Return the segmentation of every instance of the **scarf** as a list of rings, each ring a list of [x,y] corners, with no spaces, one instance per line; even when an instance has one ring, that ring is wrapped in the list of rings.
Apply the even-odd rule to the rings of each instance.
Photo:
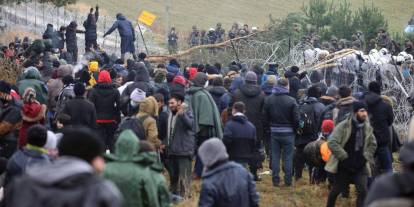
[[[356,117],[354,117],[353,120],[356,133],[355,134],[355,150],[356,152],[360,150],[363,146],[364,142],[364,122],[361,123],[361,122],[356,119]]]

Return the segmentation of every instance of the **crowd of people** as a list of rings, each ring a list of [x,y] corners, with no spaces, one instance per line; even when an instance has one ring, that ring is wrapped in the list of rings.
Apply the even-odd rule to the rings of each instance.
[[[370,82],[362,92],[353,94],[349,86],[326,85],[319,71],[313,71],[308,79],[296,65],[285,69],[272,62],[265,68],[258,66],[247,68],[236,61],[224,66],[219,63],[182,66],[176,58],[155,67],[146,60],[146,53],[140,53],[136,58],[130,45],[135,41],[131,23],[120,13],[106,36],[118,28],[121,33],[122,57],[113,59],[98,47],[96,40],[96,24],[99,14],[99,7],[92,9],[85,24],[86,52],[82,60],[87,60],[79,69],[76,51],[70,50],[69,40],[79,32],[74,21],[57,32],[49,24],[42,40],[31,42],[25,38],[21,44],[13,43],[3,51],[2,61],[10,61],[24,68],[16,83],[0,80],[0,170],[4,192],[2,204],[8,206],[169,206],[173,203],[194,196],[191,185],[193,179],[201,179],[202,183],[199,198],[199,206],[259,206],[259,194],[255,184],[262,180],[259,172],[268,159],[274,188],[291,187],[304,178],[303,171],[309,172],[310,184],[329,183],[328,207],[335,206],[337,196],[350,197],[349,185],[355,184],[357,193],[357,206],[412,205],[412,188],[414,145],[410,141],[402,147],[399,158],[402,164],[401,173],[393,174],[393,153],[400,148],[398,134],[394,128],[393,98],[382,95],[382,85],[376,81]],[[230,39],[250,32],[246,24],[243,31],[236,26],[228,33]],[[225,32],[219,26],[214,31],[215,41],[223,41]],[[55,42],[56,36],[62,37],[65,30],[67,52],[61,38]],[[170,178],[168,184],[163,174],[164,168]],[[198,37],[192,34],[189,42]],[[279,175],[282,168],[283,178]]]

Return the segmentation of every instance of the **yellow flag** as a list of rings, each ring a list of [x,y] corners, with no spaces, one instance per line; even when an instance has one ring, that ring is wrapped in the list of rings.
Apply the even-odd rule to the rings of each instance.
[[[155,20],[157,16],[153,14],[152,13],[145,10],[143,10],[139,16],[138,19],[138,21],[148,26],[151,26]]]

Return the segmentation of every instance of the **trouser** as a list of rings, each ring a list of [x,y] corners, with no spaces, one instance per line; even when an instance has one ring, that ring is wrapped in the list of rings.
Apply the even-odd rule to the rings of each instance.
[[[273,185],[279,185],[280,181],[279,173],[280,169],[280,159],[283,158],[283,170],[285,175],[284,180],[286,185],[291,185],[292,183],[293,159],[295,134],[282,134],[272,133],[271,141],[272,161],[272,177]]]
[[[337,174],[333,174],[333,183],[332,187],[328,196],[327,207],[334,207],[336,202],[337,197],[350,183],[354,183],[356,188],[357,194],[357,207],[362,207],[363,205],[364,200],[367,193],[367,176],[363,169],[358,172],[350,172],[339,169]]]
[[[113,123],[98,123],[97,126],[98,131],[105,145],[105,149],[110,150],[112,153],[114,149],[114,135],[117,128],[117,124],[115,122]]]
[[[377,172],[382,173],[392,172],[392,155],[391,153],[388,145],[385,146],[382,146],[377,148],[375,155],[378,165],[377,168]]]
[[[175,194],[179,195],[183,197],[188,197],[190,192],[191,180],[192,161],[191,157],[187,156],[169,156],[167,167],[170,177],[170,188],[172,193]]]
[[[73,64],[77,64],[78,58],[78,48],[67,48],[68,53],[70,53],[72,55],[73,59]]]
[[[199,157],[198,153],[196,153],[196,159],[194,168],[194,172],[198,178],[201,178],[204,166],[200,158]],[[198,137],[197,138],[197,148],[196,152],[198,152],[198,149],[205,140],[209,139],[209,137],[200,136]]]
[[[89,52],[90,50],[90,48],[94,48],[96,50],[98,47],[97,40],[95,39],[93,40],[85,40],[85,52]]]
[[[264,137],[263,142],[265,149],[265,153],[266,151],[267,158],[269,161],[269,169],[272,169],[272,158],[271,153],[272,155],[271,148],[271,138],[269,137]]]
[[[294,156],[294,171],[295,179],[297,180],[301,178],[302,178],[302,173],[306,163],[306,156],[303,151],[306,145],[300,145],[296,147],[296,148]],[[308,163],[309,171],[309,176],[311,180],[312,178],[312,172],[313,166]]]

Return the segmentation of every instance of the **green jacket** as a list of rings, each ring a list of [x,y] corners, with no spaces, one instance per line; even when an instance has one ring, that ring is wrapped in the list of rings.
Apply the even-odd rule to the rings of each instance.
[[[332,153],[332,154],[325,166],[325,170],[331,173],[337,173],[338,167],[339,162],[344,160],[349,157],[344,148],[349,139],[351,135],[352,129],[352,115],[351,117],[339,123],[335,128],[333,132],[328,140],[328,146]],[[366,120],[364,126],[364,141],[363,154],[367,162],[367,171],[370,175],[370,169],[369,164],[374,164],[374,154],[377,147],[376,140],[373,134],[373,129],[370,124],[368,120]]]
[[[157,194],[158,200],[160,207],[170,207],[171,205],[171,200],[170,195],[165,178],[162,174],[163,170],[163,165],[158,161],[156,152],[143,152],[145,153],[140,153],[139,156],[142,157],[142,160],[138,161],[139,164],[150,169],[152,178],[153,179],[153,183],[156,187]]]
[[[139,140],[131,130],[125,130],[120,135],[115,145],[115,154],[106,155],[110,162],[107,164],[103,174],[105,178],[112,181],[119,189],[123,195],[125,200],[124,207],[142,207],[146,206],[159,207],[160,205],[157,196],[157,187],[153,181],[151,170],[147,167],[138,164],[136,163],[144,158],[138,156],[139,147]]]
[[[220,117],[220,114],[216,105],[212,97],[204,88],[192,86],[189,90],[190,95],[187,101],[193,110],[195,127],[195,133],[198,135],[207,128],[208,132],[203,132],[203,136],[223,138],[223,129]]]
[[[25,89],[29,87],[33,88],[36,92],[36,100],[40,102],[42,104],[47,104],[48,97],[48,93],[46,84],[41,81],[41,75],[39,71],[38,70],[34,68],[30,68],[22,75],[21,80],[18,81],[16,85],[18,89],[19,95],[23,96]]]

